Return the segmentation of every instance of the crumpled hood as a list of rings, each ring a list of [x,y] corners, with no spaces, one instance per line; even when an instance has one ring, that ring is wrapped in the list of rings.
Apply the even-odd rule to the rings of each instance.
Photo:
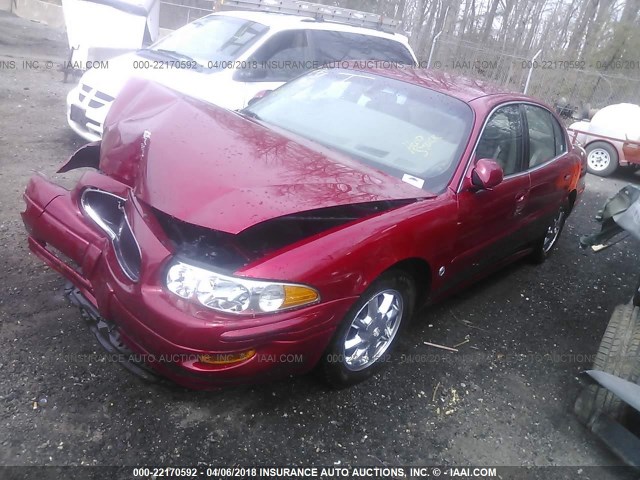
[[[165,87],[139,79],[133,79],[125,87],[114,103],[106,120],[101,149],[100,170],[131,186],[139,199],[157,209],[185,222],[234,234],[265,220],[298,212],[340,205],[385,200],[421,198],[433,195],[335,152],[302,140],[294,140],[227,110],[189,98]]]

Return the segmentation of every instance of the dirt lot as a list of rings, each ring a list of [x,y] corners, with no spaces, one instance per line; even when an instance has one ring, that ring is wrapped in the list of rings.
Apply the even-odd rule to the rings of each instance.
[[[607,196],[635,177],[627,173],[606,181],[590,176],[587,194],[570,219],[553,259],[538,268],[521,262],[463,294],[421,313],[401,345],[397,360],[379,377],[349,390],[330,391],[311,376],[260,386],[205,393],[146,383],[107,360],[75,308],[70,307],[62,296],[63,281],[28,252],[20,216],[23,188],[34,170],[48,175],[82,143],[65,125],[64,98],[71,85],[62,83],[62,74],[56,70],[66,53],[63,33],[0,12],[0,187],[0,446],[0,465],[194,465],[199,464],[470,465],[577,466],[573,468],[540,471],[539,478],[621,479],[624,473],[609,467],[618,463],[576,420],[570,410],[580,387],[579,373],[590,364],[613,307],[629,298],[638,267],[637,245],[629,240],[594,257],[578,249],[577,237],[597,228],[592,218]],[[423,341],[453,346],[468,339],[457,354],[431,349]],[[23,60],[39,60],[38,68],[23,66]]]

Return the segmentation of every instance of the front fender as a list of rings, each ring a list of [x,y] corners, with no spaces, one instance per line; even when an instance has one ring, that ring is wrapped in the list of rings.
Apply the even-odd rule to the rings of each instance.
[[[307,284],[319,290],[324,301],[358,296],[382,273],[400,262],[416,259],[435,269],[439,266],[447,264],[446,258],[451,258],[455,235],[456,203],[445,199],[432,199],[417,202],[309,239],[290,246],[245,267],[236,273],[250,277],[280,279]],[[430,273],[429,286],[438,290],[441,278]]]

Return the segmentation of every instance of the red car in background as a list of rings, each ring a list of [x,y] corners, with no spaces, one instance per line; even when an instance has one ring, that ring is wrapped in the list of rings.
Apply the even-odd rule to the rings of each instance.
[[[476,82],[429,71],[360,69],[356,66],[313,71],[274,91],[240,112],[227,111],[142,80],[132,80],[110,110],[102,142],[83,146],[60,170],[90,167],[70,192],[36,174],[26,187],[24,218],[31,250],[70,281],[69,294],[89,315],[94,333],[107,349],[126,354],[125,366],[146,377],[156,372],[190,388],[205,388],[305,372],[317,366],[333,386],[351,385],[370,376],[383,364],[413,313],[423,302],[436,300],[525,255],[542,262],[555,246],[564,223],[585,187],[585,151],[572,146],[560,121],[548,107],[528,97],[493,91]]]

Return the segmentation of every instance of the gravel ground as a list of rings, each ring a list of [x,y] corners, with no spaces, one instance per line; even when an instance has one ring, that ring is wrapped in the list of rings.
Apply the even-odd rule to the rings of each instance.
[[[78,313],[62,296],[63,280],[28,252],[25,233],[19,216],[22,190],[33,171],[50,175],[82,142],[65,126],[64,98],[71,85],[62,83],[62,74],[56,69],[67,53],[64,33],[0,12],[0,272],[0,465],[194,465],[199,464],[458,465],[576,466],[562,471],[570,478],[617,479],[624,474],[611,467],[619,462],[577,422],[572,413],[573,402],[581,387],[579,373],[590,365],[613,307],[629,299],[638,267],[637,246],[630,240],[594,256],[578,249],[577,238],[598,228],[592,216],[608,196],[636,177],[626,172],[605,180],[590,176],[583,202],[571,216],[552,260],[539,267],[518,263],[456,297],[420,313],[401,344],[395,361],[378,377],[348,390],[330,391],[311,375],[266,385],[213,392],[195,392],[144,382],[106,359]],[[467,339],[456,354],[427,347],[423,341],[455,346]],[[39,60],[38,68],[25,68],[22,60]],[[548,469],[540,478],[554,478]],[[59,181],[71,184],[72,176]]]

